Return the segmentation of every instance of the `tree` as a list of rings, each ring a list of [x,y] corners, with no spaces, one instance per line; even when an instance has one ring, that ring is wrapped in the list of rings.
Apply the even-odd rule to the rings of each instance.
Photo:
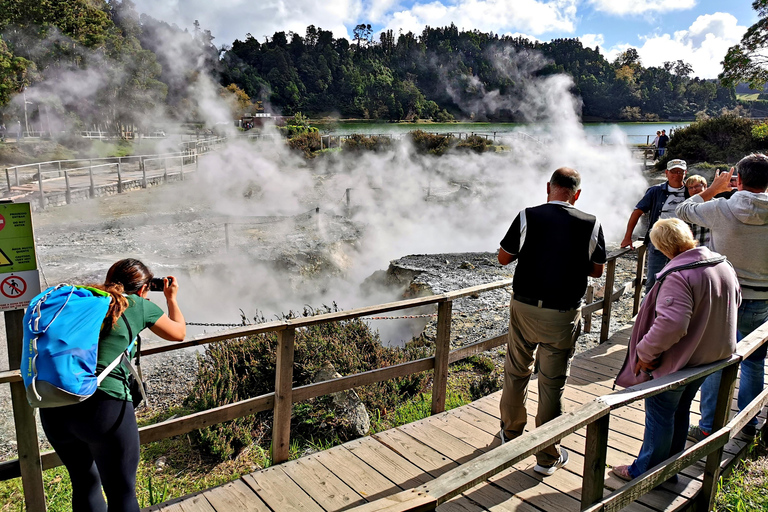
[[[729,49],[722,63],[723,71],[718,77],[724,86],[733,87],[741,81],[747,82],[752,89],[761,89],[768,81],[768,53],[766,49],[768,45],[768,0],[753,0],[752,7],[757,13],[760,19],[746,31],[739,45],[734,46]]]

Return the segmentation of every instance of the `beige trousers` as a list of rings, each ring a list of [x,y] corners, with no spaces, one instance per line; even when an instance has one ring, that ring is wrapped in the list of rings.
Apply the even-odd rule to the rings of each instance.
[[[562,411],[562,397],[569,365],[581,327],[581,309],[563,312],[540,308],[512,300],[510,306],[510,319],[503,390],[500,406],[501,426],[507,439],[513,439],[523,434],[527,419],[526,407],[528,384],[535,364],[538,375],[539,398],[536,419],[537,427],[561,415]],[[560,457],[559,443],[544,449],[536,454],[538,464],[551,467]]]

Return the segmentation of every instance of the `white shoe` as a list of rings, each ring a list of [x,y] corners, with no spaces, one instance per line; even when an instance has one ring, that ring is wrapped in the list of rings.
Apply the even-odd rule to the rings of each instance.
[[[537,463],[534,467],[534,471],[538,473],[546,476],[550,476],[559,469],[563,467],[567,464],[569,457],[568,453],[566,449],[560,446],[560,456],[558,460],[551,466],[542,466]]]

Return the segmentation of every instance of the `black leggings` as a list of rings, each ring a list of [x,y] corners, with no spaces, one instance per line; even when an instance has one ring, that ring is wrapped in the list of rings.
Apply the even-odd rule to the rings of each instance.
[[[139,512],[135,488],[139,456],[139,436],[132,403],[110,397],[99,390],[93,396],[81,403],[62,407],[40,409],[41,422],[48,439],[68,470],[72,484],[72,507],[73,511],[104,512]],[[110,507],[105,503],[102,493],[102,485]]]

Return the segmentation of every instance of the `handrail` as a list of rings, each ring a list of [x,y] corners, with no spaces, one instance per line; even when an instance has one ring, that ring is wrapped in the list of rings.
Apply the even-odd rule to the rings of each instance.
[[[584,426],[588,426],[583,477],[592,484],[589,490],[586,482],[582,489],[582,510],[590,512],[610,512],[619,510],[681,470],[695,463],[703,456],[708,455],[708,473],[713,456],[717,468],[714,475],[705,474],[705,481],[701,496],[708,504],[713,497],[723,447],[756,414],[768,403],[768,389],[766,389],[724,427],[718,428],[703,441],[696,444],[682,453],[675,455],[603,498],[604,454],[607,449],[607,426],[611,411],[630,404],[689,383],[718,371],[723,371],[715,423],[723,423],[729,408],[738,364],[760,346],[768,341],[768,321],[741,341],[736,353],[727,359],[699,367],[687,368],[666,376],[599,397],[476,458],[443,474],[424,485],[350,509],[359,512],[381,510],[386,504],[388,512],[400,512],[430,510],[506,469]],[[591,491],[590,502],[585,503],[584,494]],[[601,445],[596,444],[597,436],[603,437]],[[599,422],[603,422],[602,428],[594,426]]]
[[[445,393],[449,364],[505,343],[506,335],[492,337],[454,350],[450,350],[450,333],[453,301],[460,298],[510,286],[513,279],[505,279],[440,294],[307,317],[285,319],[252,326],[245,326],[213,334],[207,334],[189,341],[148,348],[142,352],[146,356],[214,342],[272,332],[276,333],[278,338],[275,391],[267,394],[184,416],[140,428],[141,444],[157,441],[230,420],[263,411],[273,410],[272,460],[275,464],[287,460],[290,441],[290,419],[292,403],[299,401],[415,373],[433,370],[432,414],[445,410]],[[436,353],[429,357],[309,385],[293,388],[293,355],[295,330],[319,324],[347,320],[426,305],[438,305]],[[19,459],[0,463],[0,480],[16,477],[35,472],[60,465],[60,460],[54,452],[39,454],[35,429],[29,428],[22,431],[17,430]],[[25,395],[17,365],[7,372],[0,372],[0,383],[7,382],[16,392],[11,394],[19,402]],[[609,254],[605,290],[611,290],[617,259],[627,253],[628,248]],[[565,430],[556,432],[553,439],[541,439],[541,432],[534,434],[542,447],[552,443],[571,432],[569,424],[563,423]],[[604,317],[609,316],[611,300],[618,295],[612,291],[602,299]],[[603,403],[595,410],[610,412],[608,404]],[[567,415],[549,427],[554,428],[567,420]],[[14,406],[30,408],[24,401]],[[9,354],[18,352],[15,346],[12,351],[9,341]],[[642,283],[642,276],[635,277],[635,283]]]

